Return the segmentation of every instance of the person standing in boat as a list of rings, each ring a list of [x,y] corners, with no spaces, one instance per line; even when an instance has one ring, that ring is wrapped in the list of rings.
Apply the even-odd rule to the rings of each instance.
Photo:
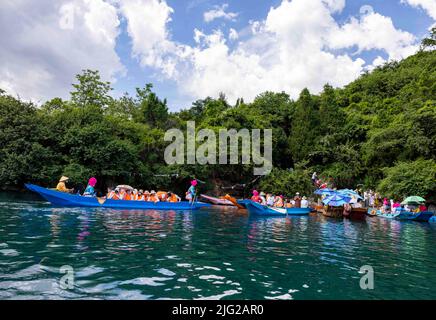
[[[295,206],[297,208],[301,208],[301,199],[300,194],[301,193],[297,192],[295,198],[294,196]]]
[[[314,185],[317,185],[318,183],[317,171],[316,173],[315,171],[312,175],[312,178],[311,179]]]
[[[185,197],[188,201],[193,202],[195,201],[196,195],[196,187],[198,182],[195,179],[191,181],[191,185],[186,193]]]
[[[301,201],[301,208],[307,208],[309,207],[309,203],[306,197],[304,195]]]
[[[96,195],[95,189],[94,189],[97,182],[97,180],[95,177],[91,177],[88,182],[88,184],[83,194],[83,196],[91,197],[95,197]]]
[[[73,189],[69,189],[66,187],[66,183],[69,179],[68,177],[64,176],[62,176],[59,181],[56,187],[56,190],[61,192],[72,193],[73,191]]]

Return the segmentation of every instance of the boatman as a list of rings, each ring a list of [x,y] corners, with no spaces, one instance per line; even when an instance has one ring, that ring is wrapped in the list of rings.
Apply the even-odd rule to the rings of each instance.
[[[294,196],[295,206],[297,208],[301,208],[301,199],[300,194],[301,193],[297,192],[295,198]]]
[[[73,189],[68,189],[65,184],[69,179],[68,177],[64,176],[62,176],[59,181],[56,187],[56,190],[61,192],[72,193],[73,191]]]

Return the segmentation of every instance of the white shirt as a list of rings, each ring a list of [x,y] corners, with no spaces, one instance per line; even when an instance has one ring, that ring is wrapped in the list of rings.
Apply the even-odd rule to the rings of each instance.
[[[275,197],[272,196],[268,197],[266,201],[268,206],[273,206],[274,204],[274,198]]]
[[[308,200],[302,200],[301,203],[301,208],[307,208],[309,204]]]

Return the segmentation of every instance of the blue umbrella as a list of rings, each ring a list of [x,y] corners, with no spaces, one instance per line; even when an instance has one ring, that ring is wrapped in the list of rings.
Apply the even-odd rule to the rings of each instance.
[[[353,197],[353,196],[358,199],[363,199],[358,193],[353,190],[349,189],[342,189],[337,191],[338,194],[344,195],[348,197]]]
[[[348,203],[352,199],[350,198],[340,194],[333,194],[333,195],[326,197],[323,201],[323,202],[325,205],[334,206],[341,206]]]
[[[319,195],[324,194],[331,194],[335,193],[335,190],[327,188],[323,188],[325,189],[319,189],[314,192],[314,193]]]

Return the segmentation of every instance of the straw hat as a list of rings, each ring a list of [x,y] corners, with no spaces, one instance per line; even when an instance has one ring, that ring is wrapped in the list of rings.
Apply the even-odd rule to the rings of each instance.
[[[64,182],[68,180],[69,180],[69,178],[65,176],[62,176],[59,181],[60,182]]]
[[[150,194],[155,194],[157,193],[153,190],[151,190]]]
[[[305,200],[308,198],[305,196],[303,196],[302,199]]]
[[[265,196],[265,193],[262,191],[260,194],[260,196]]]

